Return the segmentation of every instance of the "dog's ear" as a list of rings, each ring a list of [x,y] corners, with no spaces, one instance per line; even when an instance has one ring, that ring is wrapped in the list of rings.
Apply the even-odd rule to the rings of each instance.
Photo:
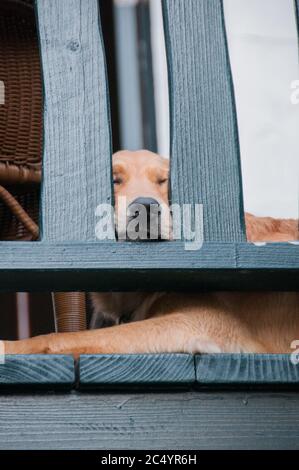
[[[116,307],[115,300],[115,294],[111,293],[106,293],[92,292],[88,294],[92,310],[89,324],[89,328],[92,329],[103,328],[113,326],[120,323],[120,319],[122,314]]]
[[[97,329],[110,327],[119,324],[119,318],[118,318],[112,314],[104,312],[93,311],[91,317],[88,328],[91,329]]]
[[[91,306],[91,313],[89,325],[89,328],[93,329],[98,328],[102,328],[132,321],[135,317],[135,313],[139,310],[143,303],[148,297],[148,293],[144,292],[110,292],[106,293],[94,292],[90,292],[88,295]]]

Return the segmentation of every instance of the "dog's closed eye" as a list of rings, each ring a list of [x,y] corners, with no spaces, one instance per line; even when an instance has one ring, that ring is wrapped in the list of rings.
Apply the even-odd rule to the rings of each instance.
[[[168,178],[166,177],[162,178],[158,178],[157,183],[160,185],[162,185],[168,182]]]
[[[113,165],[113,184],[116,185],[120,185],[124,183],[127,179],[127,172],[123,164],[118,163],[118,164]]]
[[[113,184],[118,185],[119,185],[123,183],[123,178],[119,176],[114,176],[113,179]]]

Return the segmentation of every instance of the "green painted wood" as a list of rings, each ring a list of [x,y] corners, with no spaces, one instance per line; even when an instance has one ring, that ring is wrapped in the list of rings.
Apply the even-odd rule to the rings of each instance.
[[[101,387],[138,386],[180,387],[185,386],[189,386],[195,382],[195,376],[194,359],[192,355],[184,354],[129,354],[127,355],[81,355],[79,363],[79,386],[83,388]]]
[[[71,240],[95,240],[95,209],[99,203],[111,203],[111,160],[110,123],[106,74],[103,45],[99,23],[98,0],[50,0],[36,0],[44,85],[44,141],[42,209],[42,240],[52,241]]]
[[[43,243],[1,242],[0,247],[0,290],[28,291],[41,290],[134,290],[138,289],[159,290],[187,290],[218,289],[231,290],[298,290],[299,280],[299,245],[287,243],[258,246],[248,243],[205,243],[200,251],[185,251],[182,243],[173,242],[155,243],[84,243]]]
[[[278,384],[292,385],[299,384],[299,366],[292,363],[288,354],[206,354],[193,356],[189,355],[175,354],[147,355],[141,354],[139,355],[85,355],[80,357],[79,375],[80,385],[83,388],[101,387],[136,386],[144,385],[148,387],[153,386],[175,386],[190,385],[194,383],[196,370],[196,382],[200,385],[243,384],[261,385]]]
[[[66,394],[36,394],[0,395],[0,449],[133,449],[241,449],[299,449],[299,394],[295,392],[225,392],[215,391],[207,393],[198,392],[170,393],[113,393],[87,392],[83,393],[73,392]]]
[[[195,356],[196,376],[197,383],[206,385],[233,384],[299,384],[299,364],[296,365],[291,362],[291,356],[288,354],[203,354]]]
[[[169,72],[171,123],[171,181],[172,201],[181,204],[203,203],[204,207],[204,239],[208,241],[245,241],[244,218],[237,121],[231,73],[227,47],[222,1],[218,0],[163,0],[166,45]]]
[[[17,388],[22,391],[24,387],[33,388],[37,387],[50,388],[70,388],[74,386],[75,378],[74,361],[72,355],[5,355],[5,363],[0,362],[0,390],[6,389],[12,387]]]

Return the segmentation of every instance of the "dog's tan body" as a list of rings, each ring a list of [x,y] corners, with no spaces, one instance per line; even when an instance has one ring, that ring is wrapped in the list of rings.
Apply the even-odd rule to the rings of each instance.
[[[258,293],[217,292],[194,294],[164,293],[91,293],[95,313],[112,320],[117,325],[106,328],[74,333],[51,334],[14,342],[5,341],[5,350],[7,354],[58,353],[69,353],[76,355],[87,353],[147,353],[180,352],[196,353],[205,352],[253,352],[284,353],[292,351],[291,345],[293,341],[299,339],[299,292],[289,293]],[[168,162],[157,155],[141,150],[138,154],[131,152],[120,152],[114,156],[114,170],[116,207],[119,196],[124,195],[128,198],[128,204],[138,196],[155,197],[159,202],[168,203]],[[246,228],[248,241],[290,241],[299,239],[298,220],[277,220],[270,218],[258,218],[246,213]],[[131,320],[129,324],[118,324],[123,316]]]

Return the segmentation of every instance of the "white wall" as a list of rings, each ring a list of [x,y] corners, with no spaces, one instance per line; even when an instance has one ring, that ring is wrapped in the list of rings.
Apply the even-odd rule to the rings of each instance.
[[[299,105],[290,104],[291,82],[299,79],[298,52],[298,40],[296,28],[294,4],[293,0],[224,0],[226,25],[236,98],[241,151],[245,209],[257,215],[271,215],[275,217],[298,217],[299,201]],[[152,38],[156,96],[158,145],[160,153],[167,155],[169,151],[169,127],[167,73],[163,36],[163,29],[161,9],[161,0],[151,0]]]
[[[169,110],[169,99],[168,82],[167,63],[164,36],[163,19],[162,13],[161,0],[150,0],[151,37],[153,65],[154,88],[155,94],[156,128],[158,153],[164,157],[169,158],[170,137]]]
[[[294,4],[293,0],[224,0],[226,24],[237,106],[240,139],[245,210],[260,215],[270,215],[280,217],[298,217],[299,197],[299,105],[291,104],[291,82],[299,78],[298,53],[298,40],[296,28]]]

